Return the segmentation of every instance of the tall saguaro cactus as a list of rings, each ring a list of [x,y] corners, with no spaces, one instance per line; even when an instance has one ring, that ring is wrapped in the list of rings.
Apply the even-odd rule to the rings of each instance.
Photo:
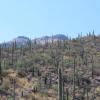
[[[12,55],[12,66],[14,62],[14,42],[12,45],[12,51],[11,49]]]
[[[66,90],[66,99],[69,100],[69,92],[67,87]]]
[[[61,68],[58,68],[58,96],[59,100],[62,100],[62,75]]]
[[[63,57],[61,57],[61,62],[59,67],[59,62],[57,61],[58,74],[58,99],[60,100],[64,100],[64,86],[63,73]]]
[[[74,67],[73,80],[73,100],[75,100],[75,68],[76,70],[75,66],[76,68],[75,62],[76,64],[75,58],[74,56]]]
[[[32,40],[30,38],[28,42],[27,40],[28,50],[29,48],[30,53],[32,53]]]
[[[64,100],[64,82],[63,71],[64,71],[63,64],[63,56],[61,57],[62,59],[61,58],[62,62],[61,60],[62,64],[61,62],[62,66],[61,64],[62,68],[61,66],[62,77],[62,100]]]
[[[94,78],[94,59],[92,55],[92,62],[91,60],[92,64],[92,78]]]

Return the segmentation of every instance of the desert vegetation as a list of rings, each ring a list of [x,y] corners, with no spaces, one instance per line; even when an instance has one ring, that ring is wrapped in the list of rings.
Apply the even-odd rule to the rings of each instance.
[[[80,35],[76,38],[70,39],[69,37],[65,39],[61,39],[55,40],[52,37],[51,41],[45,40],[45,43],[37,43],[37,41],[28,40],[25,45],[20,45],[15,41],[11,42],[10,46],[6,43],[0,44],[0,100],[100,100],[100,36],[95,36],[94,32],[84,37]]]

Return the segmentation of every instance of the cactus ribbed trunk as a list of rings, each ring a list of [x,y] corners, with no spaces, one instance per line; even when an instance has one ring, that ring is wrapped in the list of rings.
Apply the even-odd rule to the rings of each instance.
[[[32,75],[34,78],[35,74],[35,70],[33,66],[32,71]]]
[[[66,99],[64,97],[64,82],[63,71],[64,71],[63,66],[63,55],[62,58],[62,65],[61,69],[62,75],[62,100]]]
[[[86,89],[86,87],[84,87],[83,90],[83,100],[85,99]]]
[[[86,96],[87,99],[85,100],[89,100],[88,89],[87,85],[86,88],[86,94],[87,98]]]
[[[12,66],[14,63],[14,42],[12,45]]]
[[[69,92],[67,87],[66,90],[66,99],[69,100]]]
[[[58,68],[58,99],[61,100],[62,100],[62,75],[61,68]]]
[[[63,76],[62,79],[62,100],[64,100],[64,85]]]
[[[73,81],[73,100],[75,100],[75,66],[76,68],[75,61],[75,56],[74,59],[74,68]]]
[[[94,60],[92,55],[92,80],[94,77]]]

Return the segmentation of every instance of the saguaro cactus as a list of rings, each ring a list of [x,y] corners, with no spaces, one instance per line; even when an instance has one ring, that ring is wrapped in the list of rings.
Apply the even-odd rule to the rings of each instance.
[[[88,91],[89,93],[88,88],[86,85],[86,97],[87,99],[85,100],[89,100],[89,96]]]
[[[94,60],[92,55],[92,62],[91,60],[92,64],[92,78],[94,78]]]
[[[35,74],[35,70],[33,66],[32,71],[32,75],[34,78]]]
[[[14,49],[15,43],[13,43],[12,46],[12,52],[11,50],[12,54],[12,66],[14,62]]]
[[[59,67],[59,62],[57,61],[58,74],[58,99],[60,100],[64,100],[64,86],[63,73],[63,57],[61,57],[61,62]]]
[[[66,89],[66,96],[67,100],[69,100],[69,92],[67,87]]]
[[[44,78],[44,84],[47,85],[47,83],[48,79],[46,75]]]
[[[30,38],[28,42],[27,40],[28,50],[29,48],[30,53],[32,53],[32,40]]]
[[[75,66],[76,68],[75,61],[76,63],[75,58],[75,56],[74,59],[74,68],[73,81],[73,100],[75,100]]]
[[[58,68],[58,99],[61,100],[62,100],[62,75],[61,68]]]
[[[64,71],[63,66],[63,56],[62,57],[61,61],[62,59],[61,63],[62,61],[61,65],[62,64],[61,66],[63,67],[61,67],[62,77],[62,100],[64,100],[64,82],[63,71]]]

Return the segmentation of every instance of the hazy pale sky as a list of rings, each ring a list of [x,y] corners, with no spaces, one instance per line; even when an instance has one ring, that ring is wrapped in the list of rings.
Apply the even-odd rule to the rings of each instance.
[[[68,33],[68,35],[73,37],[77,35],[77,33],[81,33],[85,34],[90,31],[90,32],[94,29],[95,32],[98,33],[100,32],[100,0],[0,0],[0,42],[7,41],[12,39],[18,36],[28,36],[32,38],[39,37],[46,35],[59,34],[64,33],[64,34]]]

